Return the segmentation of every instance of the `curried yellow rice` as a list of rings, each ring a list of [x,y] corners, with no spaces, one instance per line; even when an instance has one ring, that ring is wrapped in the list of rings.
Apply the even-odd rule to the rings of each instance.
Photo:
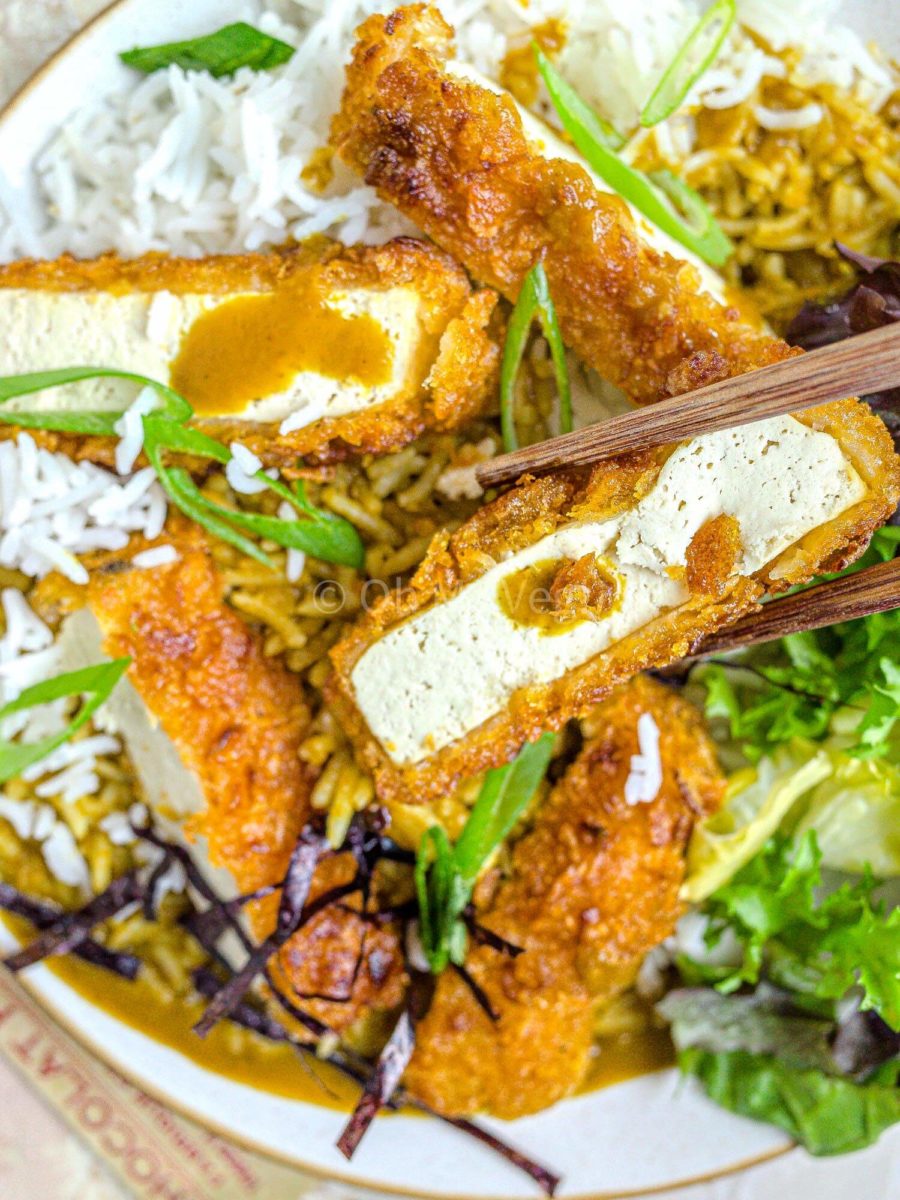
[[[879,112],[873,112],[852,94],[827,84],[805,85],[766,77],[746,103],[723,110],[703,109],[696,113],[696,148],[688,158],[676,161],[663,156],[654,133],[643,142],[637,161],[643,169],[672,168],[701,194],[735,245],[736,253],[725,269],[726,279],[780,332],[805,300],[821,301],[846,288],[854,273],[833,248],[836,240],[866,254],[889,258],[900,257],[900,93],[896,93]],[[806,129],[769,130],[761,124],[756,109],[795,110],[812,103],[822,106],[822,120]],[[782,54],[790,75],[796,54]]]

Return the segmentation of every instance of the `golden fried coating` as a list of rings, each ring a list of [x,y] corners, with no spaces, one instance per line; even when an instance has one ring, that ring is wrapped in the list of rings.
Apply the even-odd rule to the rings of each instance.
[[[695,534],[686,551],[686,581],[691,594],[721,595],[740,558],[742,543],[739,521],[730,514],[722,513],[706,522]]]
[[[302,459],[312,464],[328,463],[367,453],[382,454],[401,447],[427,430],[452,430],[484,412],[494,401],[499,363],[500,320],[496,313],[497,295],[489,289],[474,290],[459,266],[433,246],[413,238],[398,238],[382,246],[345,247],[320,237],[301,246],[279,252],[186,260],[153,253],[129,262],[111,254],[90,262],[67,257],[51,262],[25,261],[0,267],[0,289],[39,290],[48,293],[167,293],[175,295],[289,294],[302,285],[297,303],[311,305],[315,297],[362,291],[412,290],[417,298],[416,354],[391,398],[339,416],[325,417],[283,435],[278,425],[223,416],[196,417],[195,425],[223,441],[241,440],[269,466],[290,467]],[[38,433],[42,445],[110,466],[116,444],[109,439]],[[346,335],[338,329],[329,332],[341,344],[334,352],[345,357],[351,352]],[[246,342],[247,362],[259,347]],[[29,363],[28,369],[42,369],[41,364]]]
[[[658,683],[638,678],[591,713],[582,752],[536,814],[532,828],[513,845],[506,870],[495,869],[480,883],[476,901],[478,923],[525,951],[515,959],[487,946],[472,946],[465,965],[488,998],[498,1020],[492,1022],[458,974],[449,970],[440,977],[431,1009],[418,1028],[416,1050],[405,1079],[412,1093],[442,1114],[457,1116],[483,1112],[510,1119],[541,1110],[573,1092],[585,1076],[593,1040],[593,1021],[596,1008],[630,984],[643,956],[672,932],[682,909],[678,894],[685,870],[684,852],[694,822],[720,805],[725,783],[697,710]],[[654,801],[628,805],[624,787],[639,747],[637,723],[641,713],[649,713],[659,729],[663,782]]]
[[[128,676],[149,710],[176,747],[183,763],[198,778],[207,807],[188,824],[188,837],[205,836],[213,866],[228,868],[241,894],[281,881],[299,834],[311,815],[309,797],[313,780],[298,751],[310,717],[298,679],[263,653],[262,640],[224,601],[224,586],[200,531],[172,522],[163,539],[179,550],[178,562],[150,570],[134,568],[129,561],[139,546],[106,558],[92,573],[86,600],[100,624],[108,654],[133,658]],[[344,1030],[371,1006],[392,1008],[401,998],[404,979],[402,955],[394,928],[375,926],[359,917],[360,897],[356,895],[314,917],[280,952],[275,968],[282,985],[300,1007],[335,1029]],[[354,878],[355,862],[349,854],[327,858],[316,872],[310,899]],[[272,932],[278,895],[251,906],[252,930],[260,940]],[[305,996],[335,996],[336,1002],[300,1000]]]
[[[360,28],[341,108],[333,123],[332,140],[342,158],[470,271],[473,277],[515,300],[525,275],[537,261],[543,261],[565,340],[581,358],[639,402],[654,401],[665,393],[668,375],[688,354],[711,351],[745,370],[792,353],[745,322],[736,308],[725,308],[701,289],[696,269],[648,246],[622,199],[599,191],[584,168],[567,160],[544,158],[529,141],[513,101],[447,70],[453,52],[452,31],[435,8],[416,3],[369,19]]]
[[[329,699],[362,760],[374,773],[381,798],[421,804],[446,793],[465,778],[509,760],[525,742],[562,727],[569,718],[582,715],[618,685],[643,670],[668,664],[695,653],[706,635],[737,620],[767,594],[775,594],[853,561],[868,543],[872,533],[894,510],[900,498],[900,465],[885,426],[862,402],[850,400],[801,413],[796,420],[834,437],[869,490],[839,516],[815,528],[750,577],[737,574],[721,579],[723,547],[714,540],[705,554],[692,554],[692,575],[713,590],[692,592],[685,603],[668,610],[551,683],[524,687],[513,693],[507,706],[467,734],[416,763],[395,762],[373,734],[356,702],[352,674],[365,652],[390,631],[434,605],[446,602],[502,560],[571,523],[610,518],[630,508],[650,491],[672,447],[648,454],[635,454],[602,463],[589,472],[561,474],[525,481],[480,510],[454,533],[438,535],[408,588],[393,592],[373,606],[331,651],[335,672],[329,684]]]
[[[643,403],[754,369],[798,353],[702,292],[695,269],[649,247],[621,199],[598,191],[586,170],[569,160],[544,158],[529,142],[513,102],[448,70],[452,32],[435,9],[419,4],[370,18],[360,29],[342,106],[333,126],[333,140],[343,158],[479,278],[514,298],[533,263],[543,261],[566,342],[588,363]],[[487,507],[449,538],[437,539],[408,590],[379,604],[335,649],[334,701],[386,798],[429,799],[472,773],[507,760],[523,742],[576,716],[636,672],[692,653],[708,633],[737,619],[762,597],[853,559],[895,507],[900,493],[900,467],[882,422],[852,400],[802,415],[800,421],[835,438],[869,490],[862,500],[811,532],[748,579],[732,572],[740,549],[737,530],[720,522],[697,538],[686,569],[673,562],[670,570],[688,575],[689,599],[548,685],[518,689],[502,712],[415,764],[393,761],[369,730],[354,702],[350,675],[370,645],[411,617],[446,600],[505,558],[569,523],[620,513],[645,495],[657,477],[666,452],[604,463],[588,476],[529,481]]]

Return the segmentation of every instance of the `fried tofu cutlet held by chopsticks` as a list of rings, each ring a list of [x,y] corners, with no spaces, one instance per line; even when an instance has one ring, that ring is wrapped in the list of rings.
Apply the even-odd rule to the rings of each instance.
[[[532,827],[510,849],[508,867],[496,867],[481,881],[476,896],[476,919],[483,927],[525,951],[514,958],[487,945],[471,946],[465,966],[484,992],[497,1018],[490,1019],[462,978],[450,969],[440,977],[431,1009],[417,1029],[417,1049],[405,1077],[411,1093],[437,1111],[454,1117],[484,1112],[510,1119],[541,1110],[575,1091],[585,1076],[594,1039],[594,1018],[598,1008],[632,982],[642,958],[672,932],[682,908],[678,893],[684,876],[686,846],[694,821],[719,807],[725,784],[697,710],[659,684],[638,678],[589,715],[582,752],[536,813]],[[633,757],[639,753],[638,720],[646,713],[658,729],[662,782],[654,800],[629,804],[624,797]]]
[[[666,394],[668,374],[690,355],[712,356],[719,369],[744,370],[779,360],[792,352],[743,320],[737,310],[720,304],[702,287],[698,269],[650,247],[643,218],[635,219],[621,199],[598,188],[585,166],[551,153],[528,133],[514,100],[452,71],[453,32],[435,7],[418,4],[367,19],[359,31],[341,108],[333,123],[332,139],[341,157],[371,185],[463,264],[475,278],[515,300],[525,276],[538,260],[544,263],[565,342],[605,378],[623,388],[636,402],[651,402]]]
[[[897,505],[900,471],[887,430],[868,409],[851,400],[709,436],[652,454],[611,460],[586,474],[527,480],[433,546],[408,590],[385,599],[335,648],[334,700],[386,799],[428,800],[466,776],[508,760],[523,743],[579,714],[632,674],[696,651],[706,634],[733,622],[764,597],[853,559]],[[333,138],[343,158],[481,279],[514,298],[533,263],[544,263],[565,339],[586,362],[641,401],[652,401],[781,360],[797,351],[746,322],[703,290],[695,269],[651,248],[622,200],[600,191],[585,168],[567,158],[548,158],[529,137],[513,101],[448,69],[452,32],[434,8],[415,5],[369,19],[361,28]]]
[[[315,464],[398,449],[427,430],[453,430],[483,412],[495,399],[499,355],[495,292],[473,289],[461,268],[434,247],[412,238],[399,238],[382,246],[347,248],[321,238],[284,252],[183,260],[154,253],[130,262],[111,255],[92,261],[19,262],[0,268],[0,376],[87,365],[128,370],[171,385],[192,403],[197,425],[226,443],[238,439],[270,466],[294,466],[299,458]],[[68,408],[89,411],[123,410],[137,397],[138,385],[104,377],[9,402],[5,411]],[[113,441],[42,435],[48,446],[110,464],[114,456]]]
[[[314,780],[298,753],[310,716],[297,678],[264,653],[261,638],[225,603],[223,579],[211,556],[205,536],[175,520],[162,538],[178,550],[178,561],[151,569],[136,568],[131,561],[140,544],[106,558],[92,570],[85,600],[100,629],[106,654],[133,659],[127,675],[143,704],[173,744],[182,764],[199,784],[201,809],[180,823],[202,865],[204,851],[197,838],[205,839],[210,866],[227,870],[238,894],[248,894],[282,879],[300,833],[311,816],[310,793]],[[402,953],[393,927],[372,925],[360,916],[360,895],[349,895],[339,907],[326,907],[284,945],[273,967],[284,993],[299,1007],[337,1031],[345,1030],[372,1007],[390,1008],[400,1000],[404,981]],[[340,853],[321,862],[312,881],[311,900],[355,878],[354,856]],[[278,894],[249,906],[251,930],[260,941],[273,931]],[[170,825],[180,795],[160,800],[157,816]],[[308,996],[337,997],[336,1002],[302,999]]]
[[[480,510],[451,535],[438,535],[410,585],[378,602],[332,650],[331,704],[375,778],[383,800],[423,803],[442,795],[460,780],[509,760],[523,744],[585,712],[618,685],[643,670],[668,664],[699,650],[705,636],[734,622],[767,595],[777,594],[855,559],[900,499],[900,465],[885,426],[859,400],[707,435],[675,447],[608,460],[592,469],[527,480]]]

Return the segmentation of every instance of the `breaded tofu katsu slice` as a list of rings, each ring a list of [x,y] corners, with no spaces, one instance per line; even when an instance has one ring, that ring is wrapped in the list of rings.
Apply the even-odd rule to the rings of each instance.
[[[472,69],[453,60],[452,30],[433,6],[413,5],[369,18],[360,28],[340,111],[333,122],[332,139],[341,157],[371,185],[466,267],[473,277],[515,301],[526,273],[542,260],[565,341],[584,361],[638,402],[652,402],[666,394],[670,372],[691,354],[709,355],[725,374],[778,360],[793,352],[744,321],[736,309],[723,305],[722,280],[707,266],[633,210],[595,175],[575,150],[488,80],[473,81]]]
[[[761,600],[854,560],[900,499],[900,464],[885,426],[859,401],[848,400],[793,416],[767,420],[642,454],[623,456],[589,470],[524,481],[479,511],[453,533],[437,535],[409,587],[384,596],[334,648],[330,701],[385,799],[421,803],[443,794],[459,780],[510,760],[523,743],[586,712],[615,686],[641,671],[671,663],[695,651],[708,633],[734,621]]]
[[[171,521],[164,538],[179,550],[177,562],[147,570],[131,564],[140,543],[104,559],[93,570],[86,590],[64,585],[54,598],[52,577],[41,586],[39,604],[66,613],[61,635],[64,655],[71,650],[72,667],[129,655],[128,687],[119,687],[107,707],[126,744],[153,816],[174,837],[185,838],[225,899],[281,882],[300,833],[311,816],[310,794],[314,779],[298,752],[310,719],[298,678],[264,654],[261,639],[225,602],[223,582],[202,533],[179,521]],[[405,982],[403,957],[394,928],[369,923],[360,914],[360,896],[351,894],[340,906],[326,907],[285,944],[273,966],[278,980],[292,1002],[336,1031],[346,1030],[372,1008],[391,1008],[401,1000]],[[357,868],[350,853],[322,860],[313,879],[310,900],[353,879]],[[259,941],[273,932],[278,894],[248,907],[249,927]],[[336,997],[335,1002],[305,997]]]
[[[75,366],[109,367],[134,372],[173,386],[193,405],[199,425],[223,440],[240,439],[268,465],[293,465],[300,457],[321,463],[360,453],[387,453],[430,429],[449,430],[481,413],[495,396],[499,349],[493,322],[496,293],[472,288],[463,271],[439,250],[415,239],[401,238],[379,247],[344,248],[323,239],[279,253],[181,260],[155,254],[129,262],[110,255],[94,261],[22,262],[0,267],[0,376]],[[126,409],[140,389],[128,381],[104,378],[12,400],[5,411],[72,409],[102,411]]]
[[[497,1019],[491,1020],[460,975],[448,970],[439,979],[431,1008],[417,1029],[417,1048],[404,1080],[413,1094],[443,1115],[460,1116],[483,1112],[510,1119],[541,1110],[572,1093],[584,1079],[594,1042],[594,1019],[599,1008],[631,983],[644,956],[672,932],[682,909],[678,894],[685,872],[685,850],[694,822],[719,807],[725,784],[697,710],[658,683],[638,678],[593,712],[584,727],[586,741],[578,757],[538,810],[531,827],[509,848],[508,865],[495,867],[481,880],[474,900],[480,925],[523,950],[516,958],[485,945],[471,947],[466,967],[487,998]],[[659,788],[651,801],[628,803],[632,759],[658,734]],[[639,737],[639,721],[651,725]]]
[[[625,678],[692,653],[707,633],[737,619],[761,599],[855,558],[900,498],[900,467],[885,426],[862,404],[849,400],[800,415],[774,419],[600,465],[592,472],[527,481],[478,513],[450,537],[437,539],[409,588],[380,602],[334,650],[333,699],[385,798],[426,801],[468,775],[508,760],[524,742],[586,710]],[[435,9],[416,4],[362,25],[333,137],[344,159],[482,280],[514,299],[529,268],[543,261],[566,340],[586,362],[641,401],[653,401],[799,353],[750,325],[704,290],[696,269],[653,247],[650,227],[635,220],[622,200],[605,192],[568,150],[558,158],[549,138],[531,138],[513,101],[450,70],[451,31]]]

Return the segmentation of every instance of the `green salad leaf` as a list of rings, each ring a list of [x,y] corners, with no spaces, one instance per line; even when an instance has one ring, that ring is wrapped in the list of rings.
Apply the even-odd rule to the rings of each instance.
[[[861,759],[825,743],[796,739],[777,747],[754,766],[740,770],[731,776],[723,807],[696,826],[689,845],[687,872],[682,894],[687,901],[700,902],[722,886],[763,847],[777,831],[799,837],[814,831],[826,869],[861,875],[867,867],[881,880],[900,876],[900,766],[885,758]]]
[[[553,735],[545,734],[535,742],[526,745],[512,762],[488,772],[478,796],[455,846],[451,845],[441,826],[432,826],[424,836],[418,850],[415,873],[422,946],[432,972],[438,974],[451,963],[461,965],[466,954],[467,936],[462,916],[469,903],[477,878],[493,853],[508,835],[533,799],[546,773],[552,753]]]
[[[796,838],[814,830],[823,858],[823,865],[831,869],[851,873],[863,873],[868,866],[876,877],[883,879],[900,876],[900,767],[883,758],[861,760],[838,751],[828,755],[832,770],[830,775],[815,788],[791,816],[788,827]]]
[[[697,1077],[712,1100],[737,1114],[778,1125],[815,1155],[832,1155],[857,1150],[874,1143],[883,1131],[900,1121],[900,1064],[896,1060],[883,1066],[873,1078],[861,1084],[814,1069],[795,1068],[781,1058],[739,1050],[716,1053],[690,1047],[679,1054],[679,1064],[684,1072]]]
[[[697,1075],[713,1099],[735,1111],[780,1125],[816,1154],[837,1153],[870,1144],[888,1126],[900,1120],[898,1066],[900,1018],[900,907],[889,907],[890,887],[875,882],[900,876],[900,614],[895,611],[784,639],[735,659],[704,665],[691,674],[688,689],[700,688],[721,743],[720,754],[734,767],[722,809],[697,825],[690,844],[684,898],[700,904],[698,916],[708,948],[684,949],[675,961],[685,987],[670,993],[658,1008],[670,1022],[684,1070]],[[894,557],[900,543],[900,528],[880,530],[853,570]]]
[[[731,662],[705,664],[698,668],[693,678],[705,688],[707,715],[726,719],[732,736],[752,762],[775,747],[798,737],[819,740],[839,735],[835,746],[861,758],[888,756],[900,759],[900,608],[823,629],[790,635],[777,644],[775,661],[769,648]],[[843,575],[893,557],[900,543],[900,527],[887,527],[875,533],[867,553]]]
[[[756,767],[743,769],[731,777],[722,807],[696,826],[689,845],[686,877],[682,892],[684,899],[696,903],[705,899],[725,884],[762,849],[766,842],[781,828],[796,805],[818,785],[831,777],[834,768],[830,756],[816,744],[795,738],[760,760]]]
[[[703,910],[710,920],[707,942],[714,946],[727,930],[740,949],[736,965],[712,966],[681,957],[678,965],[688,982],[707,982],[727,993],[764,978],[789,991],[813,1011],[828,1012],[853,989],[859,989],[861,1010],[874,1009],[892,1029],[900,1028],[900,907],[887,912],[883,903],[874,900],[875,883],[870,873],[823,896],[820,852],[813,830],[795,840],[779,834],[706,901]]]
[[[0,708],[0,721],[14,715],[63,698],[82,696],[86,697],[78,713],[63,730],[30,743],[16,742],[0,739],[0,783],[5,783],[47,756],[81,730],[110,695],[130,664],[128,657],[63,674],[25,689],[17,698]]]
[[[741,1049],[756,1054],[773,1054],[793,1066],[821,1070],[828,1074],[843,1074],[832,1053],[831,1039],[835,1026],[833,1021],[792,1010],[781,994],[773,990],[771,996],[762,991],[745,995],[724,995],[708,987],[678,988],[670,992],[656,1006],[656,1011],[668,1022],[676,1050],[680,1052],[695,1048],[719,1054]]]
[[[360,569],[364,561],[364,547],[357,529],[344,519],[315,507],[308,501],[301,483],[295,491],[262,470],[254,477],[297,510],[299,519],[287,519],[226,508],[207,499],[184,468],[167,463],[168,453],[186,454],[226,464],[233,458],[229,448],[186,423],[195,415],[187,400],[168,386],[139,374],[109,368],[75,367],[38,373],[0,378],[0,403],[48,389],[95,378],[120,378],[155,391],[161,402],[161,407],[143,416],[144,451],[169,499],[186,515],[210,533],[269,567],[272,560],[246,532],[284,547],[298,549],[323,560]],[[0,422],[34,429],[114,436],[116,423],[124,413],[0,412]]]
[[[537,263],[525,277],[509,322],[501,368],[501,426],[504,449],[508,452],[517,449],[519,445],[515,424],[515,385],[533,322],[538,320],[549,345],[555,373],[559,398],[559,419],[560,433],[572,432],[573,424],[571,388],[564,345],[545,270],[542,263]]]
[[[281,40],[266,34],[247,23],[237,22],[226,26],[211,34],[184,41],[132,49],[118,55],[125,65],[147,74],[176,65],[186,70],[203,71],[217,77],[231,75],[244,66],[259,71],[268,70],[286,63],[294,56],[295,48]]]

